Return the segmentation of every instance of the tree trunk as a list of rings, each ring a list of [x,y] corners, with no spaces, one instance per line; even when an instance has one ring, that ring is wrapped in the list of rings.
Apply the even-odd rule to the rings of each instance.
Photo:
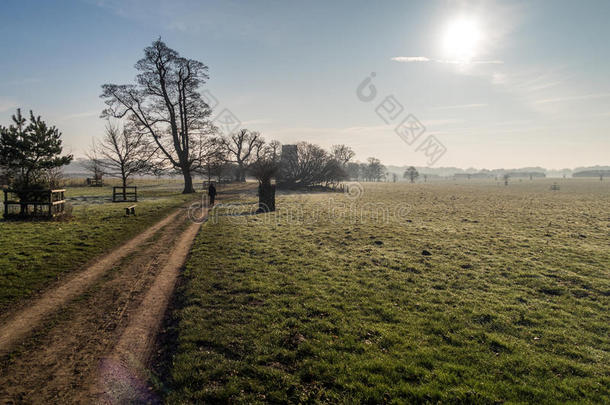
[[[275,211],[275,186],[271,184],[270,180],[260,182],[258,190],[259,200],[259,206],[257,212],[270,212]]]
[[[193,187],[192,176],[190,172],[185,170],[184,172],[183,170],[184,182],[184,188],[182,194],[196,193]]]
[[[239,182],[244,182],[246,181],[245,178],[246,169],[243,162],[238,162],[237,165],[235,180]]]

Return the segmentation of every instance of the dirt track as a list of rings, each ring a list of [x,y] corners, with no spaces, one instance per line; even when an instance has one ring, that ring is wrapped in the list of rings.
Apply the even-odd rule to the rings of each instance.
[[[183,208],[81,271],[14,314],[4,315],[0,331],[0,403],[116,403],[136,400],[150,402],[156,402],[146,384],[147,366],[155,339],[180,270],[200,226],[187,220]]]

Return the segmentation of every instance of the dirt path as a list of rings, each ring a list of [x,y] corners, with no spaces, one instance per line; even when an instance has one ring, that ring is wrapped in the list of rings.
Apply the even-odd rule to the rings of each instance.
[[[133,252],[145,241],[166,225],[174,221],[179,212],[175,212],[118,248],[103,257],[83,271],[76,273],[56,288],[47,292],[24,309],[12,315],[7,321],[3,321],[0,327],[0,355],[9,350],[12,344],[34,329],[50,313],[54,312],[63,304],[79,295],[102,275],[123,258]]]
[[[95,395],[104,403],[130,403],[151,400],[146,385],[141,382],[146,380],[149,361],[154,342],[183,264],[201,224],[191,224],[181,236],[174,249],[135,313],[133,318],[125,330],[110,356],[103,361],[98,380],[93,388]]]
[[[148,393],[145,369],[154,341],[181,268],[200,226],[192,223],[186,218],[184,209],[165,219],[32,303],[29,307],[10,316],[0,328],[0,349],[4,350],[0,357],[0,403],[115,403],[126,398],[145,398]],[[146,397],[150,401],[155,402],[154,397]]]

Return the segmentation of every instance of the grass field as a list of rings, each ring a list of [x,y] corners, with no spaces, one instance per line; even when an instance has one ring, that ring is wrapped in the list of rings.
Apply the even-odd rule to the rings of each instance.
[[[49,221],[0,221],[0,312],[22,300],[31,296],[65,274],[79,267],[95,257],[137,234],[166,215],[173,209],[197,196],[180,194],[179,183],[155,184],[139,184],[137,211],[137,217],[124,217],[124,208],[132,203],[111,203],[112,187],[77,187],[67,188],[66,199],[71,207],[72,215],[70,219]]]
[[[247,216],[248,204],[230,207],[207,223],[198,237],[185,271],[180,300],[174,314],[177,324],[176,352],[171,363],[171,381],[165,388],[168,402],[229,402],[234,403],[291,402],[381,403],[422,402],[610,402],[610,184],[597,181],[560,180],[561,191],[552,192],[549,180],[522,181],[503,187],[494,183],[366,184],[361,198],[349,198],[339,193],[279,195],[276,213]]]

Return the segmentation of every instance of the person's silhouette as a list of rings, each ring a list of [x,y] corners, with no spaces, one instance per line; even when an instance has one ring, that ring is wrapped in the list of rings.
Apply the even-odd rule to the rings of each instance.
[[[216,189],[213,183],[211,181],[210,184],[208,188],[209,204],[211,206],[213,206],[215,201],[215,197],[217,193]]]

